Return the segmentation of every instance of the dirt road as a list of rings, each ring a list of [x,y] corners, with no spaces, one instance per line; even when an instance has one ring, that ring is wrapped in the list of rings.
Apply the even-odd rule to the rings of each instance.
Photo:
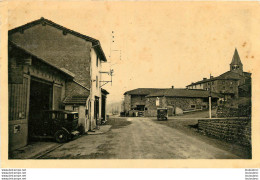
[[[239,158],[238,156],[203,141],[195,136],[188,135],[185,133],[177,129],[166,126],[155,122],[151,119],[147,118],[118,118],[109,121],[112,126],[111,130],[105,134],[93,135],[86,135],[75,140],[67,143],[42,157],[40,158],[49,159],[54,159],[58,158],[63,159],[69,159],[73,158],[78,159],[228,159]]]

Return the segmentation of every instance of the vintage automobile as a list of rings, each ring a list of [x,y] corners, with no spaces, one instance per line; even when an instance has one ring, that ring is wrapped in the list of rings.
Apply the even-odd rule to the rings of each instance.
[[[168,109],[166,108],[157,108],[157,120],[167,120],[168,118]]]
[[[79,135],[78,116],[78,112],[69,111],[67,110],[44,110],[46,111],[42,111],[39,118],[31,124],[30,131],[34,138],[39,138],[50,137],[54,138],[57,142],[62,143],[66,142],[74,137]]]

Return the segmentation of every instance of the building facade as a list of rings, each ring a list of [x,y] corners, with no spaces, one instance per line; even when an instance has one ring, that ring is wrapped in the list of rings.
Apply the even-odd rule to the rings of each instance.
[[[220,97],[219,95],[215,93],[211,93],[211,95],[208,91],[202,90],[198,90],[178,89],[171,88],[153,93],[147,96],[146,97],[145,113],[144,111],[145,116],[156,116],[157,114],[157,108],[167,108],[168,110],[168,116],[181,114],[184,112],[194,111],[199,110],[208,109],[209,103],[209,96],[213,97],[212,98],[212,107],[217,106],[217,102]]]
[[[227,100],[231,98],[237,98],[239,97],[241,93],[250,95],[251,97],[251,73],[245,72],[243,70],[243,65],[240,59],[237,49],[236,48],[230,65],[230,70],[216,77],[210,76],[209,80],[208,78],[203,78],[203,80],[192,83],[186,86],[187,89],[201,89],[218,93],[224,95],[224,99]]]
[[[136,112],[140,111],[144,111],[145,109],[146,100],[146,96],[150,94],[164,89],[154,88],[139,88],[137,89],[131,90],[124,93],[124,105],[123,109],[126,115],[131,115],[136,114]]]
[[[71,109],[78,110],[80,117],[80,122],[84,127],[84,131],[94,130],[98,124],[100,124],[102,118],[102,112],[106,112],[102,108],[106,107],[102,101],[106,99],[101,91],[101,83],[102,77],[100,72],[102,67],[102,62],[106,62],[107,60],[99,41],[91,37],[79,33],[64,27],[44,18],[40,19],[10,30],[8,36],[9,44],[14,45],[20,48],[25,52],[35,58],[48,65],[56,68],[56,71],[51,72],[44,77],[44,81],[48,78],[55,78],[47,80],[53,82],[41,90],[45,94],[53,94],[51,99],[60,99],[58,100],[47,100],[50,95],[46,95],[46,100],[34,103],[43,103],[43,106],[37,106],[36,111],[46,109]],[[21,56],[19,53],[9,50],[9,69],[11,73],[10,75],[9,84],[13,84],[18,76],[14,75],[19,71],[13,64],[12,56],[16,56],[18,60]],[[27,69],[31,69],[29,73],[38,73],[38,76],[45,76],[42,71],[49,71],[48,68],[41,64],[35,64],[39,61],[33,61],[33,65],[29,64]],[[24,80],[24,81],[34,86],[30,87],[37,89],[30,94],[35,94],[35,97],[41,96],[38,92],[37,86],[41,86],[36,79],[32,81],[35,77]],[[20,97],[20,91],[14,93],[9,91],[9,101],[19,97]],[[18,110],[15,101],[9,108],[9,112]],[[76,99],[79,98],[79,103],[73,104],[71,103]],[[65,78],[70,77],[70,82]],[[53,103],[52,105],[48,105],[48,103]],[[85,104],[81,102],[85,100]],[[30,61],[29,59],[24,62]]]
[[[33,131],[32,125],[39,117],[39,110],[58,109],[64,108],[62,101],[65,97],[65,84],[74,78],[72,74],[62,70],[54,65],[41,59],[20,47],[9,41],[8,50],[8,88],[9,122],[8,120],[9,128],[9,150],[13,150],[25,146],[30,141]]]
[[[137,112],[142,111],[145,116],[157,116],[157,108],[168,108],[168,112],[169,116],[173,115],[180,114],[186,111],[192,111],[206,109],[208,108],[209,100],[210,95],[212,99],[213,106],[216,106],[219,98],[222,97],[215,93],[210,93],[209,91],[203,90],[176,89],[172,88],[164,89],[142,88],[136,89],[129,91],[125,92],[124,107],[124,111],[126,115],[131,116],[135,116]]]

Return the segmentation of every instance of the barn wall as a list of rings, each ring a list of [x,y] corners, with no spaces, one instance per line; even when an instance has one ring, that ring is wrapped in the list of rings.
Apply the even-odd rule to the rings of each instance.
[[[45,81],[53,84],[53,108],[60,109],[62,100],[64,97],[65,86],[66,79],[64,75],[50,66],[43,63],[34,58],[30,58],[32,59],[31,63],[27,64],[22,64],[24,56],[20,51],[16,57],[15,52],[11,51],[13,56],[8,59],[9,71],[8,93],[9,120],[9,150],[13,150],[25,146],[28,142],[28,130],[30,90],[30,83],[32,78],[36,78],[42,81]]]

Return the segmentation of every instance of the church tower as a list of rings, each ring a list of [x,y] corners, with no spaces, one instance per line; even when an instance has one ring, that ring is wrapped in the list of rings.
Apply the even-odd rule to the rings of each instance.
[[[243,65],[240,59],[237,49],[236,48],[230,65],[230,71],[238,73],[242,75],[243,73]]]

